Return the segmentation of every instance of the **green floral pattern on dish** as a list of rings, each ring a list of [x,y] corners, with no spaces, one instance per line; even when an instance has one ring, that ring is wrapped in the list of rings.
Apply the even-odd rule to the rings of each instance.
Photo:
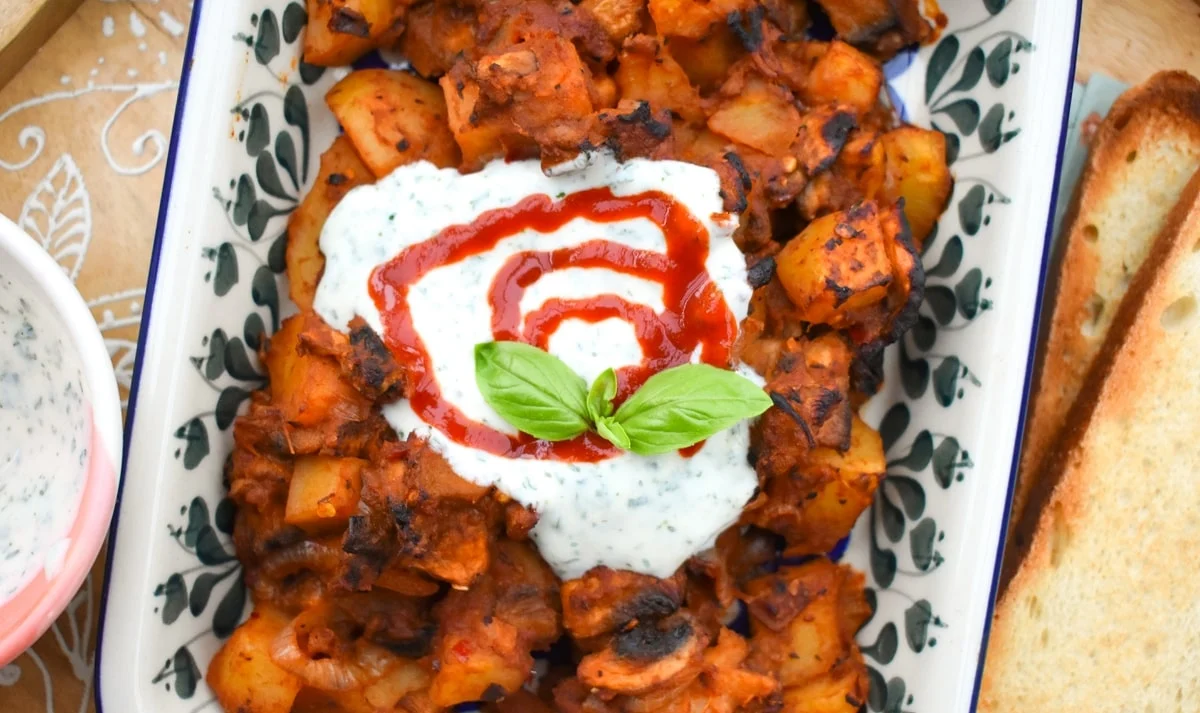
[[[302,4],[292,1],[283,8],[281,20],[271,8],[250,17],[251,33],[236,35],[232,40],[250,48],[256,70],[270,74],[278,88],[254,92],[231,107],[238,129],[235,138],[244,147],[244,170],[210,192],[226,217],[226,230],[201,252],[208,268],[203,277],[215,297],[233,308],[250,308],[235,333],[218,326],[200,338],[189,363],[213,394],[211,409],[194,414],[173,432],[178,442],[174,455],[186,472],[217,479],[232,442],[231,427],[243,402],[266,381],[256,354],[267,336],[277,330],[284,315],[286,219],[297,206],[314,161],[308,102],[321,103],[323,91],[312,91],[326,71],[301,62],[291,83],[271,63],[285,64],[280,54],[299,55],[299,37],[308,17]],[[184,700],[197,695],[205,663],[192,651],[202,639],[227,639],[244,616],[248,597],[230,539],[233,531],[233,502],[222,497],[211,516],[207,500],[199,495],[179,509],[186,522],[168,527],[168,535],[187,553],[190,567],[173,572],[154,589],[155,611],[168,628],[187,615],[210,623],[209,627],[179,644],[174,655],[162,665],[151,683],[165,687]]]
[[[1020,73],[1022,59],[1035,49],[1025,37],[1009,30],[993,31],[968,47],[962,35],[988,26],[1010,6],[1008,0],[980,0],[987,15],[974,24],[946,32],[930,52],[924,79],[924,95],[932,127],[946,135],[948,159],[955,173],[956,185],[950,206],[922,248],[928,286],[919,320],[897,347],[897,366],[888,378],[898,378],[907,400],[890,405],[878,425],[888,457],[888,474],[855,536],[866,535],[865,558],[848,558],[866,567],[873,618],[866,628],[874,630],[872,640],[859,636],[871,680],[867,709],[882,713],[909,713],[924,709],[903,676],[886,673],[899,658],[918,655],[937,645],[938,630],[954,625],[938,614],[938,603],[908,595],[905,590],[910,581],[936,575],[945,560],[940,548],[946,537],[928,497],[930,489],[947,491],[964,482],[973,465],[970,454],[956,435],[921,429],[913,422],[915,403],[929,399],[947,409],[983,384],[964,359],[939,344],[947,334],[969,329],[994,307],[988,293],[994,282],[982,266],[968,266],[971,244],[987,239],[993,213],[1012,202],[994,183],[971,174],[973,160],[1001,151],[1020,135],[1016,112],[997,99],[995,93]],[[903,606],[879,607],[883,596],[904,600]],[[908,653],[901,651],[901,636]],[[912,568],[899,564],[904,558]]]

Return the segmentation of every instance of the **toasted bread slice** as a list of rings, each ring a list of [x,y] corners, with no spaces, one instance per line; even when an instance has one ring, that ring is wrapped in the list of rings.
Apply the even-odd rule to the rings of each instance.
[[[1058,277],[1050,283],[1053,306],[1037,369],[1010,520],[1010,546],[1023,547],[1029,543],[1020,542],[1020,524],[1027,511],[1028,496],[1049,446],[1053,443],[1106,336],[1132,275],[1138,270],[1190,177],[1200,166],[1200,81],[1183,72],[1163,72],[1124,94],[1098,128],[1071,212],[1067,214],[1064,242],[1059,246]],[[1010,579],[1012,571],[1006,571],[1003,581]]]
[[[1200,601],[1196,568],[1200,558],[1200,173],[1190,181],[1113,319],[1110,333],[1068,417],[1069,426],[1046,462],[1046,473],[1060,474],[1043,507],[1028,550],[996,610],[978,711],[985,713],[1061,711],[1065,713],[1187,712],[1200,710],[1200,678],[1196,673],[1200,636]]]

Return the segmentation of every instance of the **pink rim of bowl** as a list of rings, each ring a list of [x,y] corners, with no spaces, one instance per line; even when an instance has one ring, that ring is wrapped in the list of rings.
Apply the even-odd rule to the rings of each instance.
[[[70,543],[61,565],[52,577],[40,573],[9,601],[0,606],[0,666],[11,662],[34,643],[65,609],[85,580],[103,544],[114,509],[118,474],[122,455],[120,398],[109,354],[91,311],[63,270],[38,244],[4,216],[0,214],[0,272],[14,271],[30,281],[59,318],[79,356],[89,395],[91,444],[83,490],[74,522],[68,535]]]

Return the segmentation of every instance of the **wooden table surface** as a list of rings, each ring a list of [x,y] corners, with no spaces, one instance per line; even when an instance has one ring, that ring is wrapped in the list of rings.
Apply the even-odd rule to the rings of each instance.
[[[76,280],[103,329],[124,392],[129,385],[164,162],[191,4],[188,0],[88,0],[6,87],[0,88],[0,212],[17,220],[52,252]],[[1200,0],[1085,0],[1078,74],[1082,80],[1099,71],[1128,82],[1137,82],[1158,69],[1183,68],[1200,77]],[[102,562],[58,623],[31,651],[0,671],[0,711],[7,713],[48,713],[92,710],[92,668],[102,572]]]

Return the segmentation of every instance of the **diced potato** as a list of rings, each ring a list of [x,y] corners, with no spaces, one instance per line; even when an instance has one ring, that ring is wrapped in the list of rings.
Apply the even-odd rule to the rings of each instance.
[[[430,538],[430,548],[422,557],[411,562],[412,566],[436,578],[461,587],[469,586],[486,570],[489,562],[489,535],[487,524],[477,510],[464,509],[455,515],[454,523],[447,523],[435,531],[431,522],[427,528],[417,528],[417,531],[435,533]]]
[[[797,136],[801,121],[800,113],[795,106],[790,93],[780,87],[758,80],[749,80],[738,95],[725,100],[708,119],[708,127],[713,131],[735,141],[773,156],[781,155],[787,150]]]
[[[407,28],[401,39],[400,52],[420,75],[430,78],[441,76],[447,72],[461,54],[469,55],[475,47],[475,13],[454,3],[431,2],[414,7],[406,17]]]
[[[335,411],[343,416],[366,411],[365,399],[344,379],[336,361],[332,358],[310,353],[301,346],[301,336],[311,320],[321,326],[320,319],[311,313],[304,313],[285,320],[276,334],[271,337],[265,360],[270,380],[270,391],[273,404],[279,408],[285,420],[303,426],[314,426],[329,418]]]
[[[378,69],[354,71],[335,85],[326,96],[327,103],[365,163],[377,177],[383,177],[399,166],[424,159],[444,168],[456,166],[459,161],[458,149],[448,125],[445,100],[437,85],[407,72]]]
[[[287,615],[259,605],[245,623],[239,627],[211,661],[206,678],[223,710],[245,713],[290,713],[293,704],[302,687],[300,679],[276,665],[271,659],[270,652],[273,640],[289,622]]]
[[[461,171],[477,170],[493,159],[510,157],[525,158],[537,155],[537,144],[530,138],[519,133],[511,120],[504,114],[492,113],[482,118],[477,110],[481,103],[481,93],[478,84],[465,85],[460,90],[449,74],[440,80],[447,102],[450,127],[461,152],[462,158]]]
[[[334,529],[344,529],[350,516],[357,511],[361,488],[361,472],[367,461],[355,458],[342,458],[314,455],[296,459],[289,488],[284,521],[310,531],[322,531]]]
[[[534,35],[522,43],[494,54],[481,57],[476,63],[458,63],[440,81],[445,94],[451,128],[463,154],[462,171],[476,170],[493,158],[513,158],[537,155],[537,147],[541,146],[543,159],[551,149],[569,150],[574,156],[586,134],[586,118],[594,110],[588,70],[570,39],[552,35]]]
[[[821,556],[800,565],[780,568],[778,573],[753,580],[746,587],[746,600],[751,615],[752,647],[758,651],[760,662],[778,673],[779,680],[785,689],[802,686],[843,668],[861,668],[854,637],[860,613],[857,603],[862,597],[860,575]]]
[[[855,713],[861,709],[866,699],[869,684],[860,667],[847,667],[843,670],[832,672],[827,676],[815,679],[804,685],[783,689],[783,707],[780,713]]]
[[[854,414],[852,421],[849,449],[844,454],[832,448],[815,448],[808,452],[799,466],[806,482],[823,483],[818,489],[803,494],[797,493],[799,517],[790,534],[788,556],[798,556],[828,552],[844,534],[849,532],[858,518],[869,505],[886,470],[886,461],[880,434]]]
[[[582,0],[579,6],[590,12],[604,30],[613,41],[619,43],[625,38],[635,33],[642,25],[643,19],[642,14],[646,7],[646,0]]]
[[[702,122],[704,117],[698,92],[692,87],[686,74],[665,46],[661,46],[655,37],[640,35],[626,42],[620,57],[618,70],[615,75],[621,98],[648,101],[653,109],[667,109],[688,121]]]
[[[941,132],[906,126],[885,133],[881,138],[886,164],[885,177],[880,197],[889,203],[904,198],[904,213],[908,220],[914,243],[919,249],[941,215],[951,194],[953,183],[946,161],[945,136]]]
[[[861,116],[872,109],[879,100],[884,79],[882,68],[875,60],[844,42],[833,41],[813,67],[807,78],[805,91],[802,97],[809,105],[841,104],[850,107]]]
[[[394,41],[403,27],[403,12],[406,5],[392,0],[307,0],[308,21],[304,44],[304,60],[309,63],[324,66],[336,66],[349,64],[370,50]]]
[[[290,297],[302,311],[311,310],[315,292],[323,272],[325,261],[319,247],[320,234],[328,217],[342,197],[353,188],[374,181],[374,176],[359,157],[352,144],[345,136],[339,136],[322,156],[318,175],[314,186],[306,195],[289,219],[286,258]]]
[[[856,44],[873,45],[873,50],[886,56],[906,45],[918,43],[926,39],[933,28],[922,14],[920,0],[817,0],[818,4],[824,9],[837,35],[846,41]]]
[[[895,22],[894,0],[817,0],[817,4],[825,11],[836,33],[852,41],[859,41],[867,38],[877,31],[885,29]]]
[[[511,692],[520,688],[529,677],[532,669],[532,658],[522,645],[521,632],[497,617],[490,620],[468,630],[475,636],[466,637],[456,632],[445,634],[439,643],[435,655],[440,665],[429,690],[431,701],[440,706],[451,706],[459,703],[481,699],[489,689]]]
[[[838,658],[842,648],[841,638],[838,634],[838,601],[831,593],[816,595],[798,616],[787,627],[788,652],[779,670],[779,680],[785,688],[805,683],[829,670]]]
[[[706,35],[711,27],[719,23],[725,23],[728,15],[734,12],[747,10],[754,5],[754,0],[711,0],[707,2],[698,2],[694,0],[649,0],[649,10],[659,34],[685,37],[697,39]]]
[[[854,114],[849,108],[839,105],[828,105],[811,110],[803,116],[793,149],[794,154],[806,175],[811,177],[832,167],[846,144],[849,133],[856,125]]]
[[[705,94],[716,89],[725,81],[733,65],[747,53],[741,42],[726,24],[715,26],[710,33],[698,39],[674,36],[668,37],[666,41],[672,55],[688,76],[692,84]]]
[[[877,480],[882,478],[886,470],[886,459],[880,433],[853,414],[849,449],[843,452],[829,448],[819,448],[809,452],[806,461],[809,466],[833,469],[838,474],[838,478],[849,483],[865,475]]]
[[[894,275],[878,207],[872,202],[865,202],[849,210],[822,217],[809,224],[800,235],[788,242],[776,258],[777,275],[802,320],[842,328],[851,324],[853,312],[886,300]]]

